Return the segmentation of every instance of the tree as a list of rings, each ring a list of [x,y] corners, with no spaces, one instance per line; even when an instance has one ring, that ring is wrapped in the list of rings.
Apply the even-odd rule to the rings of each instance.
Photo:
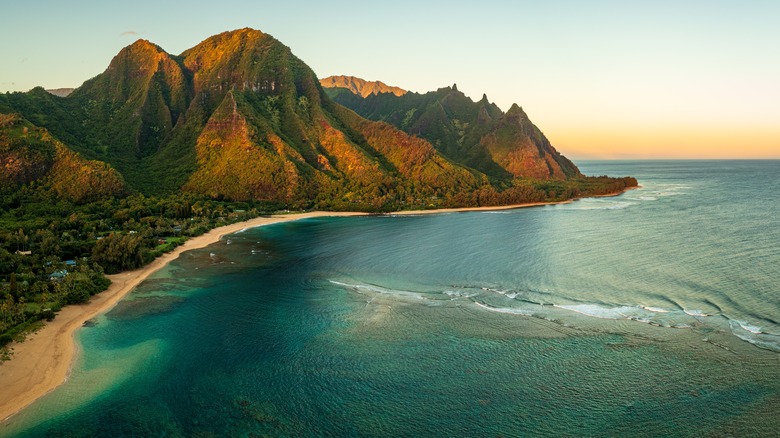
[[[61,252],[60,246],[58,245],[59,241],[55,235],[48,229],[36,230],[35,236],[38,241],[38,246],[35,252],[42,256],[51,256],[60,254]]]
[[[17,281],[15,272],[10,273],[9,286],[9,291],[10,295],[16,299],[20,298],[19,297],[18,293],[19,294]]]
[[[298,99],[298,104],[301,109],[302,110],[307,114],[310,107],[310,103],[308,98],[305,96],[300,96]]]
[[[134,269],[143,265],[142,242],[142,238],[139,234],[131,235],[125,235],[114,233],[97,242],[92,253],[92,260],[97,263],[108,273],[116,273],[126,270]]]
[[[17,250],[25,251],[27,250],[27,246],[28,238],[25,234],[23,229],[20,228],[17,233]]]
[[[13,325],[14,321],[13,316],[15,312],[15,302],[12,296],[9,293],[1,304],[0,302],[0,332],[7,330],[7,328]],[[2,344],[0,341],[0,345]]]

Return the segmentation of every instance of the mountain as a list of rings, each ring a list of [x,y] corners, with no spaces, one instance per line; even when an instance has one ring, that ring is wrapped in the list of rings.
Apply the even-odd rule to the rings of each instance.
[[[148,195],[166,195],[182,191],[215,199],[261,202],[280,207],[381,211],[426,206],[490,205],[592,193],[594,188],[574,179],[581,177],[575,166],[558,154],[518,107],[504,114],[494,105],[470,100],[454,89],[443,89],[432,95],[379,93],[364,98],[342,88],[335,98],[356,109],[357,113],[337,103],[326,93],[313,71],[286,46],[269,35],[249,28],[217,34],[176,56],[149,41],[139,40],[119,51],[105,70],[62,99],[38,87],[27,93],[0,93],[0,112],[16,114],[32,127],[45,129],[52,140],[83,160],[99,161],[120,174],[128,190]],[[362,117],[360,103],[373,101],[388,107],[376,109],[373,122]],[[534,183],[547,180],[570,181],[554,186]],[[364,91],[376,87],[354,80]],[[355,102],[343,100],[348,93]]]
[[[525,112],[515,104],[505,114],[484,95],[480,101],[475,102],[459,91],[455,85],[424,94],[408,93],[399,96],[390,94],[366,95],[348,91],[343,87],[331,87],[323,82],[330,97],[368,119],[385,121],[409,133],[427,139],[445,156],[457,163],[477,170],[488,175],[495,181],[505,181],[514,178],[522,178],[562,180],[580,176],[578,168],[554,148],[541,131],[530,120]]]
[[[408,135],[387,124],[367,121],[333,103],[324,93],[315,74],[285,46],[271,36],[250,28],[218,34],[175,57],[149,41],[139,40],[118,53],[103,73],[89,80],[64,99],[41,95],[39,90],[4,97],[7,105],[69,142],[76,151],[111,164],[123,174],[131,187],[146,194],[170,193],[179,189],[219,199],[256,200],[302,207],[316,205],[322,208],[372,208],[474,190],[482,183],[481,176],[440,156],[429,143]]]
[[[61,97],[66,97],[72,93],[75,89],[73,88],[58,88],[56,89],[46,89],[46,91],[56,96]]]
[[[397,96],[401,96],[407,93],[407,91],[395,86],[389,86],[380,81],[368,81],[352,76],[331,76],[320,80],[321,85],[326,88],[345,88],[351,92],[364,97],[384,93],[390,93]]]
[[[38,128],[16,115],[0,113],[0,190],[0,194],[6,194],[17,190],[24,186],[35,186],[35,189],[78,203],[92,201],[111,196],[120,196],[125,193],[125,184],[120,174],[106,163],[86,160],[52,137],[46,129]]]
[[[234,199],[256,199],[303,205],[313,199],[321,205],[369,205],[377,207],[395,199],[399,192],[409,192],[413,186],[420,186],[419,195],[424,196],[454,192],[476,187],[478,178],[434,153],[425,153],[426,145],[385,124],[366,121],[332,103],[323,92],[313,71],[282,44],[270,36],[254,30],[246,29],[214,36],[182,54],[182,63],[192,75],[195,101],[209,116],[196,141],[197,169],[184,185],[185,189],[210,196]],[[415,171],[409,171],[396,153],[401,149],[411,152],[421,151]]]

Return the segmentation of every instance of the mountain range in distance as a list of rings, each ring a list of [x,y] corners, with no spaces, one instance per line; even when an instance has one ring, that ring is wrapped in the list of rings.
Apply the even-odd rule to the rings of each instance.
[[[331,76],[320,80],[321,85],[325,88],[344,88],[355,94],[365,97],[384,93],[390,93],[396,96],[401,96],[407,93],[407,91],[398,87],[388,85],[380,81],[367,81],[363,79],[352,76]]]
[[[531,202],[618,191],[637,183],[631,178],[585,178],[573,163],[556,151],[522,109],[514,105],[506,114],[485,98],[476,103],[451,86],[427,94],[409,93],[397,87],[346,76],[318,80],[314,72],[287,47],[269,35],[251,28],[217,34],[176,56],[146,40],[139,40],[118,52],[105,71],[72,91],[36,88],[28,92],[0,94],[0,112],[6,120],[0,127],[0,166],[15,169],[12,177],[0,179],[0,195],[28,186],[81,202],[128,193],[156,195],[184,192],[215,199],[262,202],[293,208],[382,211],[419,207],[451,207]],[[58,182],[51,172],[64,160],[90,163],[72,167],[73,183]],[[107,181],[105,185],[88,183],[94,176]],[[70,191],[62,190],[63,184],[76,185]]]

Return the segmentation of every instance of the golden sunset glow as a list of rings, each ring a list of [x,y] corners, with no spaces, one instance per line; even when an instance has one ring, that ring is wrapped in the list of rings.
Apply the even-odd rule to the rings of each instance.
[[[550,140],[557,148],[573,158],[606,159],[690,159],[699,158],[722,159],[751,159],[780,158],[780,133],[775,127],[681,126],[671,127],[621,126],[611,130],[582,127],[561,126],[548,129]]]

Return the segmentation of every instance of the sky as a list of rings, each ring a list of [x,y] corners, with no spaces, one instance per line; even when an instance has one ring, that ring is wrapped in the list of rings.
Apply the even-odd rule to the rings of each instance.
[[[150,40],[172,54],[180,53],[212,35],[248,26],[272,35],[286,45],[322,78],[340,73],[378,81],[422,93],[453,84],[476,101],[484,94],[504,110],[517,102],[557,149],[572,159],[708,158],[780,158],[780,13],[780,0],[643,1],[572,0],[414,1],[373,2],[369,1],[136,0],[129,2],[86,0],[3,0],[3,24],[0,28],[0,91],[26,91],[38,85],[48,88],[75,87],[105,70],[114,54],[139,38]]]

